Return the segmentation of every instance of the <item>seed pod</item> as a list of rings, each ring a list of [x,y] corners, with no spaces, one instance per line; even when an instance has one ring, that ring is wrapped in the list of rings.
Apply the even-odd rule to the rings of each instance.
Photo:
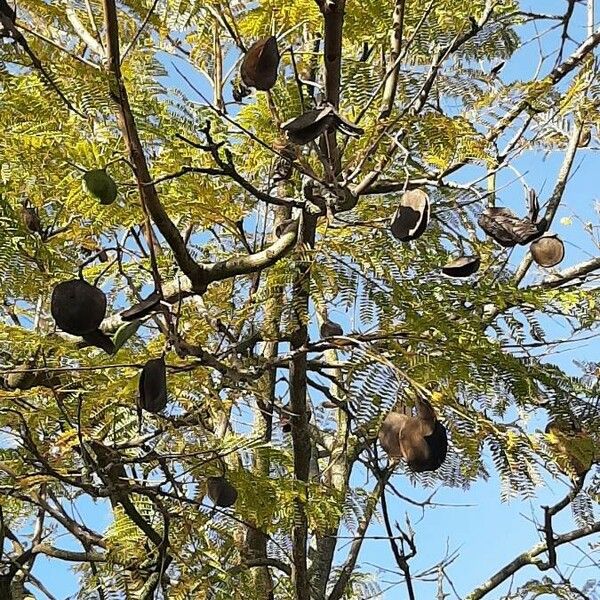
[[[480,257],[476,255],[470,256],[463,255],[448,262],[442,268],[442,272],[446,275],[452,277],[463,278],[468,277],[477,272],[480,266]]]
[[[156,310],[160,304],[160,296],[157,292],[153,292],[150,296],[126,310],[120,313],[121,319],[124,321],[133,321],[147,316]]]
[[[226,478],[221,476],[222,477],[209,477],[207,481],[207,493],[209,497],[214,503],[217,506],[225,508],[231,506],[236,502],[238,495],[236,488],[228,482]]]
[[[392,218],[391,225],[391,232],[394,237],[400,241],[407,242],[419,238],[424,232],[429,222],[430,216],[430,205],[428,195],[422,190],[416,189],[404,193],[401,198],[400,203]]]
[[[166,365],[163,357],[149,360],[142,369],[139,380],[139,406],[149,412],[153,413],[157,413],[164,409],[167,403]]]
[[[344,332],[342,327],[338,324],[327,319],[321,324],[320,331],[321,337],[324,338],[338,336],[342,336]]]
[[[294,230],[297,226],[297,219],[287,219],[278,224],[275,229],[275,235],[279,238],[285,234],[289,232]]]
[[[40,218],[36,209],[31,207],[26,206],[22,206],[21,211],[21,218],[25,226],[30,232],[42,234],[43,231]]]
[[[274,35],[257,41],[250,47],[245,56],[241,65],[240,72],[241,78],[244,84],[249,87],[253,87],[258,90],[265,91],[269,90],[275,85],[280,58],[277,41]]]
[[[533,258],[537,264],[543,267],[552,267],[560,263],[564,257],[565,251],[563,242],[555,235],[546,235],[532,242],[530,249]]]
[[[51,313],[59,329],[67,333],[80,336],[97,330],[105,316],[106,310],[106,296],[101,290],[80,279],[75,279],[58,284],[53,291],[51,301]]]
[[[107,335],[98,329],[86,334],[81,335],[84,341],[87,345],[95,346],[103,350],[108,354],[111,355],[115,353],[115,347],[111,337]]]
[[[10,373],[5,376],[5,383],[6,387],[12,390],[18,389],[23,390],[28,390],[35,386],[36,382],[36,373],[29,371],[22,371],[24,372]],[[35,362],[29,361],[15,366],[15,370],[20,370],[35,368]]]
[[[86,172],[83,176],[83,181],[84,187],[88,193],[99,200],[102,205],[109,205],[117,198],[117,187],[115,182],[108,174],[105,169],[95,169]]]
[[[284,122],[281,126],[289,140],[293,143],[299,145],[303,145],[315,140],[327,130],[332,128],[335,123],[335,117],[333,111],[333,107],[328,106],[321,109],[313,109],[308,111],[297,117]]]
[[[412,416],[395,412],[390,412],[382,424],[379,434],[379,440],[384,451],[393,459],[403,459],[411,471],[415,472],[432,471],[437,470],[443,463],[447,454],[448,443],[446,429],[438,420],[430,404],[421,400],[417,404],[418,412],[417,416]]]
[[[591,140],[591,128],[587,126],[582,128],[578,140],[578,147],[587,147]]]

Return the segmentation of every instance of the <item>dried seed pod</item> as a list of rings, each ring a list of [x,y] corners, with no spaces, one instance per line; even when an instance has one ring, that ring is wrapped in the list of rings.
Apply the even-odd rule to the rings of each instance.
[[[559,264],[564,258],[565,251],[563,242],[555,235],[544,235],[544,236],[536,240],[531,244],[530,249],[533,258],[538,265],[549,268]]]
[[[167,394],[166,367],[164,357],[147,361],[140,374],[139,383],[139,406],[149,412],[154,413],[158,413],[166,407],[167,403]]]
[[[279,238],[285,234],[296,229],[298,223],[297,219],[287,219],[278,224],[275,229],[275,235]]]
[[[548,226],[547,220],[543,218],[537,221],[539,206],[535,192],[530,189],[529,198],[529,215],[524,218],[517,217],[510,209],[502,207],[488,207],[478,218],[478,223],[481,228],[500,245],[504,247],[512,247],[518,244],[525,245],[540,237],[546,230]]]
[[[265,91],[269,90],[275,85],[280,58],[277,41],[273,35],[256,41],[248,50],[241,64],[240,73],[243,83],[248,87],[252,87],[258,90]]]
[[[80,279],[75,279],[58,284],[53,291],[51,301],[51,313],[57,325],[62,331],[75,335],[82,335],[90,333],[98,329],[106,314],[106,296],[100,289]]]
[[[324,338],[338,336],[342,336],[344,332],[342,327],[338,324],[328,319],[327,319],[321,324],[320,331],[321,337]]]
[[[332,128],[335,123],[335,117],[333,107],[327,106],[320,109],[313,109],[308,111],[297,117],[284,122],[281,126],[289,140],[293,143],[299,145],[303,145],[315,140],[327,130]]]
[[[23,372],[10,373],[5,376],[5,384],[8,389],[14,390],[18,389],[22,390],[26,390],[30,389],[36,385],[36,373],[29,371],[21,371]],[[35,361],[31,358],[29,361],[15,366],[15,370],[22,370],[35,368]]]
[[[446,429],[438,420],[430,404],[420,399],[417,404],[418,415],[414,416],[393,412],[389,413],[383,423],[379,432],[379,440],[382,447],[389,457],[395,459],[403,459],[412,472],[434,471],[442,465],[446,457],[448,444]]]
[[[209,497],[214,503],[217,506],[225,508],[232,506],[236,502],[238,495],[237,489],[222,476],[220,477],[209,477],[207,481],[207,493]]]
[[[424,232],[429,222],[430,216],[430,209],[429,196],[422,190],[417,189],[405,192],[402,196],[398,207],[391,220],[391,232],[394,237],[400,241],[407,242],[419,238]]]
[[[579,477],[584,476],[590,469],[596,458],[596,452],[594,442],[590,436],[574,423],[570,423],[567,419],[554,418],[546,426],[545,433],[548,434],[550,444],[556,452],[558,456],[557,464],[564,470],[573,472]]]
[[[10,24],[14,27],[16,19],[16,14],[14,9],[8,4],[7,0],[0,0],[0,16],[6,17]],[[4,37],[11,37],[11,32],[8,28],[2,27],[2,19],[0,19],[0,40]]]
[[[442,268],[442,272],[446,275],[451,277],[462,278],[468,277],[477,272],[480,266],[480,257],[476,255],[469,256],[465,255],[461,255],[461,256],[446,263]]]
[[[160,304],[160,296],[157,292],[153,292],[150,296],[126,310],[120,313],[121,319],[124,321],[133,321],[147,316],[156,310],[157,310]]]
[[[31,207],[24,204],[21,208],[21,218],[23,223],[28,230],[33,233],[37,233],[42,234],[43,230],[40,218],[37,209]]]
[[[115,353],[115,347],[111,337],[102,332],[102,331],[98,329],[89,333],[81,335],[86,345],[94,346],[104,350],[107,354],[111,355]]]
[[[584,126],[581,131],[578,140],[578,147],[587,147],[591,140],[591,128],[588,126]]]
[[[83,176],[83,183],[86,191],[99,200],[102,205],[109,205],[117,198],[117,187],[115,182],[108,174],[105,169],[95,169],[86,172]]]

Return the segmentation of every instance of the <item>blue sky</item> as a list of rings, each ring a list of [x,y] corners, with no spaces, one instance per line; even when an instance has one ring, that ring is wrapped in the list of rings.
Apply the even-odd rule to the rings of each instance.
[[[554,503],[564,495],[566,488],[557,481],[549,480],[547,485],[533,501],[500,502],[499,480],[493,476],[488,482],[476,482],[469,490],[441,488],[435,498],[436,502],[455,506],[426,509],[423,520],[421,510],[388,496],[394,519],[404,524],[407,513],[416,531],[418,555],[411,563],[411,570],[416,574],[438,562],[448,553],[459,551],[459,557],[447,571],[461,596],[484,581],[508,561],[537,542],[540,537],[531,519],[541,517],[540,505]],[[599,223],[593,205],[598,199],[595,185],[600,165],[594,142],[591,148],[579,153],[576,172],[569,184],[564,201],[552,229],[566,241],[567,253],[563,267],[598,254],[577,218],[570,226],[559,223],[561,218],[576,216],[584,222]],[[541,202],[547,199],[562,158],[562,152],[553,152],[546,156],[530,153],[516,160],[515,165],[530,185],[541,191]],[[63,600],[78,591],[76,579],[71,573],[68,564],[39,557],[35,572],[57,598]],[[397,571],[386,540],[366,540],[360,561],[376,574],[381,583],[399,579],[391,573],[379,572],[378,567]],[[536,42],[524,46],[503,72],[503,79],[528,79],[536,68],[539,47]],[[568,347],[568,351],[550,358],[554,362],[570,370],[573,360],[599,356],[600,345],[596,339]],[[100,530],[108,523],[106,504],[78,501],[77,509],[93,528]],[[418,501],[428,498],[432,490],[415,487],[402,475],[397,475],[393,481],[400,492]],[[565,10],[565,0],[532,1],[523,3],[525,8],[551,13]],[[520,183],[516,182],[504,189],[500,196],[503,203],[522,207],[523,192]],[[566,547],[558,551],[560,562],[565,565],[579,563],[584,557],[578,547]],[[575,26],[570,30],[573,37],[580,41],[585,35],[585,9],[581,6],[576,9]],[[579,570],[573,581],[580,584],[591,578],[600,578],[600,568],[587,567]],[[416,583],[417,598],[427,600],[434,597],[435,585]],[[566,531],[574,527],[568,508],[556,521],[557,531]],[[543,36],[540,41],[547,54],[555,46],[559,34],[555,32]],[[385,600],[406,598],[405,587],[399,586],[384,595]],[[515,179],[515,173],[507,169],[499,176],[498,186],[507,184]],[[529,577],[541,576],[533,567],[519,573],[516,581],[521,583]],[[566,334],[560,322],[554,322],[551,331],[559,339]],[[491,599],[501,599],[506,591],[505,586],[486,596]],[[368,535],[385,535],[382,525],[374,525]],[[57,539],[57,546],[70,547],[66,537]],[[530,26],[521,31],[524,39],[534,34]],[[546,63],[550,67],[555,60],[552,55]],[[533,269],[531,279],[541,276]],[[455,597],[444,583],[446,592]],[[513,259],[518,260],[519,254],[515,251]],[[578,545],[585,548],[585,540]]]

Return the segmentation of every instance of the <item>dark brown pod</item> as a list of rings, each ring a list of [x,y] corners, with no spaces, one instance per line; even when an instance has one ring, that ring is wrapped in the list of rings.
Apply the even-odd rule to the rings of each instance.
[[[400,241],[407,242],[419,238],[424,232],[429,222],[430,216],[430,205],[428,195],[422,190],[417,189],[408,191],[403,194],[398,207],[392,218],[391,225],[391,232],[394,237]]]
[[[160,296],[157,292],[153,292],[150,296],[126,310],[120,313],[121,319],[124,321],[133,321],[147,316],[156,310],[160,303]]]
[[[238,493],[234,486],[228,482],[226,478],[221,476],[222,477],[209,477],[207,481],[207,492],[208,496],[214,503],[217,506],[225,508],[232,506],[237,501]]]
[[[344,332],[342,327],[338,324],[328,319],[321,324],[320,331],[321,337],[324,338],[338,336],[342,336]]]
[[[167,403],[167,394],[166,367],[164,357],[147,361],[140,374],[139,383],[139,406],[145,410],[152,413],[158,413],[166,407]]]
[[[275,233],[276,237],[280,238],[282,236],[286,233],[293,231],[297,226],[297,219],[287,219],[278,224],[275,229]]]
[[[92,332],[82,335],[82,338],[86,344],[97,347],[101,349],[110,355],[114,354],[115,350],[114,344],[110,336],[107,335],[98,329]]]
[[[327,106],[324,108],[310,110],[297,117],[284,122],[281,126],[289,140],[293,143],[299,145],[303,145],[315,140],[327,130],[333,128],[336,120],[333,107]]]
[[[448,443],[446,428],[439,422],[430,404],[424,401],[419,401],[417,408],[419,414],[412,416],[397,412],[390,412],[383,422],[378,436],[382,447],[391,459],[403,459],[412,472],[435,471],[442,465],[447,455]]]
[[[106,313],[106,296],[100,289],[80,279],[75,279],[58,284],[53,291],[51,301],[51,313],[59,329],[73,335],[81,335],[93,332],[98,329]]]
[[[43,231],[40,218],[36,209],[28,206],[23,206],[21,209],[21,217],[23,222],[25,226],[29,231],[33,233],[37,233],[41,234]]]
[[[565,251],[563,242],[555,235],[546,235],[532,242],[530,249],[534,261],[540,266],[549,268],[559,264],[564,258]]]
[[[240,71],[241,79],[245,85],[263,91],[269,90],[275,85],[280,58],[277,41],[274,35],[257,41],[250,47],[245,56],[241,65]]]
[[[442,268],[442,272],[446,275],[452,277],[463,278],[468,277],[477,272],[480,266],[480,257],[476,255],[470,256],[463,255],[448,262]]]

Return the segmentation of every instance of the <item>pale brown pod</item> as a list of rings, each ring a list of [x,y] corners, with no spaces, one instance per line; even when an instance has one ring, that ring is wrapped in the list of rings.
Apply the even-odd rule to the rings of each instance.
[[[532,255],[535,262],[539,265],[547,268],[552,267],[560,263],[564,257],[565,251],[563,242],[555,235],[546,235],[532,242],[530,249]]]
[[[243,60],[240,70],[241,79],[245,85],[263,91],[268,91],[275,85],[280,58],[277,41],[273,35],[256,41],[248,50]]]
[[[430,216],[430,204],[428,195],[422,190],[416,189],[405,192],[402,196],[398,207],[391,220],[391,232],[394,237],[400,241],[407,242],[419,238],[424,232],[429,222]]]

